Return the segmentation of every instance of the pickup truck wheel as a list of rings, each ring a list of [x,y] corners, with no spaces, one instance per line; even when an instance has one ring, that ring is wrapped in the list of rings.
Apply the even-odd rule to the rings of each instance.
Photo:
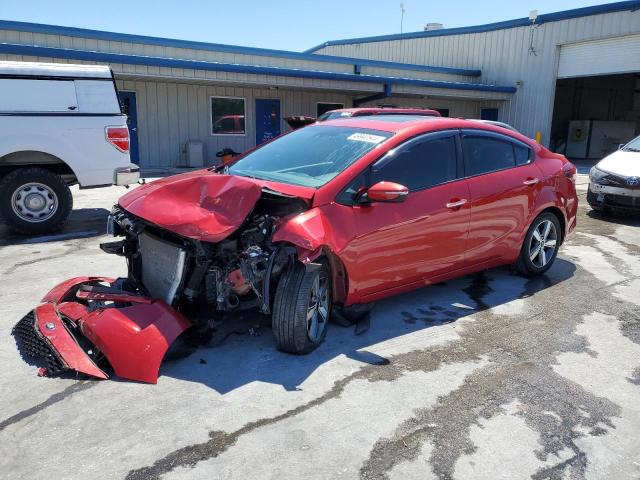
[[[278,349],[285,352],[295,354],[305,354],[310,352],[320,345],[326,336],[331,309],[331,282],[329,270],[326,265],[321,264],[316,268],[307,270],[304,265],[296,262],[281,276],[276,292],[272,317],[272,328]]]
[[[15,230],[24,234],[39,234],[54,231],[61,228],[72,210],[73,202],[71,191],[62,178],[49,170],[36,167],[14,169],[0,181],[0,213],[4,220]]]

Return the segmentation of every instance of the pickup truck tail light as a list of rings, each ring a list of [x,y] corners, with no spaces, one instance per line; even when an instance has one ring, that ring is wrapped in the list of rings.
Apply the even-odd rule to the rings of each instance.
[[[128,127],[124,126],[107,126],[105,132],[106,140],[111,144],[118,150],[123,153],[128,153],[130,144],[129,133]]]

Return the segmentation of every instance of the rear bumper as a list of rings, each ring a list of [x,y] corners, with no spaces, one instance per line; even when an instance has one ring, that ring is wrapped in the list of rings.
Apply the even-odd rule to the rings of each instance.
[[[41,367],[40,374],[52,376],[71,370],[101,379],[109,378],[104,367],[109,365],[118,377],[149,383],[156,383],[161,363],[169,347],[181,333],[192,325],[182,315],[164,302],[108,286],[96,286],[97,283],[114,283],[100,277],[78,277],[58,285],[45,296],[42,304],[20,321],[13,330],[19,348],[24,357]]]
[[[114,171],[114,179],[113,181],[114,185],[122,186],[137,183],[140,177],[140,171],[138,165],[130,164],[129,166],[116,168]]]

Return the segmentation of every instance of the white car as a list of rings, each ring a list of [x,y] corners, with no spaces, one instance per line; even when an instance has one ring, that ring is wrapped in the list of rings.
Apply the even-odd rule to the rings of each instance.
[[[620,149],[604,158],[590,170],[589,179],[590,179],[587,200],[593,209],[601,211],[616,210],[636,211],[640,214],[640,136],[620,147]]]
[[[139,167],[130,161],[127,117],[122,114],[111,69],[107,66],[0,61],[0,215],[14,230],[27,234],[39,234],[61,228],[71,211],[73,202],[69,185],[79,184],[80,188],[130,184],[139,181]]]

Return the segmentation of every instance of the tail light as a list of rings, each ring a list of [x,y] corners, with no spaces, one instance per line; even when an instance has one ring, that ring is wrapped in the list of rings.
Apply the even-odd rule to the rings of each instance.
[[[567,162],[563,167],[563,172],[565,176],[566,177],[575,185],[576,182],[577,168],[575,165],[570,162]]]
[[[111,144],[118,150],[123,153],[128,153],[130,144],[129,133],[128,127],[124,126],[107,126],[105,132],[106,140]]]

